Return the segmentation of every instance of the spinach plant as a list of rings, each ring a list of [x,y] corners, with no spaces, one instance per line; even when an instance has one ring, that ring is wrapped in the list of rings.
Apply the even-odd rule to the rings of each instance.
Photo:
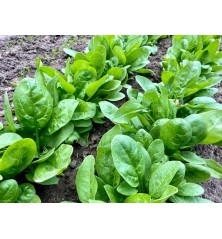
[[[171,97],[177,99],[187,102],[197,96],[211,96],[217,92],[217,89],[211,87],[222,81],[221,80],[219,75],[222,71],[222,54],[220,50],[219,52],[220,47],[221,37],[217,36],[196,35],[188,36],[174,36],[172,42],[172,47],[169,48],[163,62],[162,63],[164,70],[162,73],[162,80],[166,87],[169,89]]]
[[[96,159],[92,156],[87,156],[79,168],[76,177],[76,186],[80,201],[85,202],[138,203],[188,202],[209,202],[211,201],[200,197],[205,190],[198,183],[206,181],[211,177],[222,178],[222,166],[211,159],[202,159],[193,153],[184,151],[180,154],[173,157],[166,155],[164,143],[161,139],[153,139],[151,135],[142,128],[135,133],[131,132],[130,134],[118,125],[117,125],[103,136],[98,146]]]
[[[4,126],[0,135],[1,158],[0,161],[0,174],[6,179],[12,179],[19,173],[23,173],[30,182],[49,185],[58,183],[58,177],[69,165],[73,149],[70,145],[64,144],[73,132],[74,127],[71,121],[79,102],[74,99],[65,99],[56,101],[55,92],[53,87],[47,87],[48,85],[41,76],[37,68],[36,78],[25,78],[18,84],[13,95],[13,100],[16,118],[18,123],[14,123],[10,106],[6,92],[5,97],[5,117],[8,125]]]

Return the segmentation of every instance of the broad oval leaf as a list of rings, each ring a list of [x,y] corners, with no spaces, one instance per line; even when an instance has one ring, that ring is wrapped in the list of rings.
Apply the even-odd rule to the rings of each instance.
[[[50,135],[51,135],[57,131],[61,128],[69,123],[73,116],[74,112],[77,107],[79,103],[78,100],[70,99],[65,99],[61,101],[60,101],[56,107],[55,107],[53,112],[52,117],[47,126],[45,129],[45,134]]]
[[[149,153],[152,163],[165,162],[165,158],[164,145],[162,140],[160,139],[156,139],[149,145],[148,152]]]
[[[174,149],[178,149],[185,146],[188,146],[192,136],[192,131],[191,127],[188,122],[181,118],[176,118],[170,120],[163,125],[160,131],[160,137],[163,141],[166,148],[174,150]]]
[[[151,196],[152,197],[157,199],[161,197],[166,190],[168,186],[174,177],[177,171],[179,170],[180,166],[181,163],[176,161],[170,161],[161,165],[151,174],[149,184],[149,193]]]
[[[185,118],[185,119],[190,125],[192,130],[192,134],[191,141],[189,143],[190,145],[194,145],[198,143],[204,139],[206,137],[207,133],[207,128],[205,123],[201,116],[197,114],[192,114]]]
[[[107,101],[100,101],[99,104],[100,108],[102,112],[105,117],[111,120],[114,118],[114,115],[118,109],[115,105]]]
[[[149,171],[151,167],[151,161],[148,152],[144,149],[142,145],[134,140],[128,136],[122,135],[118,135],[113,138],[113,139],[111,143],[111,148],[114,165],[119,173],[130,186],[133,187],[142,186],[145,174],[145,172],[149,172]]]
[[[73,152],[73,148],[71,145],[67,145],[63,144],[54,152],[54,154],[44,162],[43,163],[39,163],[34,173],[33,180],[38,183],[44,182],[45,181],[49,179],[55,177],[53,176],[59,175],[68,167],[71,161],[71,156]]]
[[[16,175],[22,171],[29,165],[30,165],[35,156],[37,151],[35,142],[31,139],[27,138],[28,139],[22,139],[17,141],[8,147],[7,149],[0,160],[0,173],[4,178],[8,178],[12,177]]]
[[[76,179],[75,184],[76,182],[76,188],[78,195],[80,201],[84,203],[85,203],[89,202],[90,198],[92,200],[94,200],[96,195],[98,184],[95,176],[94,173],[95,160],[93,156],[91,155],[85,158],[82,163],[79,167],[76,175]]]
[[[143,145],[145,149],[148,149],[149,145],[153,142],[153,138],[152,137],[148,132],[141,128],[141,129],[138,130],[135,135],[135,140],[139,142]]]
[[[106,133],[105,133],[101,139],[97,148],[96,165],[96,171],[100,178],[103,179],[104,182],[110,185],[113,185],[115,176],[115,169],[112,157],[111,150],[111,143],[114,137],[122,133],[121,129],[119,125],[115,125],[113,128]]]
[[[34,197],[35,197],[36,193],[36,191],[33,185],[29,183],[22,183],[24,184],[20,184],[19,187],[21,191],[21,192],[18,198],[17,197],[17,202],[22,203],[27,203],[31,202]]]
[[[178,189],[179,190],[177,194],[177,195],[182,196],[199,196],[204,193],[204,188],[197,184],[193,183],[185,183],[180,185],[179,184]]]
[[[79,120],[86,119],[90,119],[94,117],[96,113],[96,105],[95,103],[87,102],[84,101],[79,99],[79,103],[72,117],[72,120]]]
[[[0,203],[12,203],[16,202],[17,197],[18,199],[19,193],[19,187],[17,182],[13,179],[9,179],[7,180],[2,181],[4,182],[0,182]]]
[[[124,64],[125,66],[126,61],[126,57],[124,51],[121,47],[116,45],[112,50],[113,55],[117,57],[118,57],[120,64]]]
[[[15,91],[13,95],[13,101],[16,115],[20,123],[27,128],[31,130],[39,129],[43,128],[47,124],[51,117],[53,109],[53,100],[49,93],[43,84],[38,81],[38,80],[30,78],[26,78],[21,80]]]

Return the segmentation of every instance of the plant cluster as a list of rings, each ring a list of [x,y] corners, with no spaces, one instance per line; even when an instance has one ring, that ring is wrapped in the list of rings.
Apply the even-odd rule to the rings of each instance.
[[[1,122],[0,129],[0,178],[1,182],[0,187],[0,202],[40,202],[39,198],[35,193],[35,187],[31,183],[47,185],[57,184],[59,179],[58,177],[70,165],[73,148],[70,144],[77,142],[83,146],[88,146],[88,141],[89,133],[93,126],[93,122],[103,123],[103,115],[99,107],[99,102],[104,100],[115,101],[122,99],[125,95],[120,93],[123,83],[128,77],[128,73],[126,69],[130,67],[126,61],[124,66],[120,67],[118,57],[111,58],[107,59],[108,54],[106,49],[103,45],[96,47],[97,41],[101,37],[97,36],[89,44],[90,51],[85,55],[81,53],[77,53],[73,64],[68,58],[65,68],[60,71],[47,66],[43,66],[41,60],[37,59],[36,63],[37,69],[34,78],[25,78],[20,81],[13,94],[13,102],[15,114],[14,117],[9,103],[7,92],[5,93],[4,102],[5,119],[8,124],[3,127]],[[139,39],[149,39],[145,36],[138,36],[132,41],[124,38],[129,49],[130,59],[131,67],[134,66],[138,69],[146,65],[149,54],[148,48],[144,54],[144,49],[140,46],[142,43],[135,45],[135,42]],[[25,175],[25,177],[30,183],[18,184],[21,175]],[[141,58],[138,62],[132,60],[133,56]],[[133,53],[134,48],[138,49],[138,52]],[[153,37],[152,42],[159,37]],[[118,49],[114,52],[118,53]]]
[[[153,202],[159,203],[166,202],[209,202],[211,201],[200,197],[204,192],[203,187],[198,184],[208,180],[212,177],[222,179],[222,166],[212,159],[201,158],[195,152],[194,147],[199,144],[210,144],[221,145],[222,136],[222,117],[221,104],[217,103],[212,97],[218,90],[212,87],[221,81],[220,74],[222,55],[219,49],[221,40],[216,36],[174,36],[172,45],[162,63],[164,68],[161,83],[154,83],[142,76],[136,76],[136,80],[142,89],[142,92],[129,86],[127,93],[130,100],[118,108],[109,102],[100,102],[102,113],[116,125],[103,136],[98,146],[96,159],[91,156],[86,157],[77,172],[76,181],[77,191],[81,202],[144,202],[148,203]]]
[[[73,151],[72,143],[77,142],[85,148],[88,144],[88,139],[94,123],[102,124],[104,116],[116,125],[102,137],[97,149],[96,159],[91,155],[86,157],[78,169],[75,182],[80,202],[153,202],[157,203],[170,202],[211,202],[200,197],[204,191],[203,187],[199,184],[208,180],[212,177],[222,179],[222,166],[212,159],[201,158],[195,152],[195,146],[199,144],[209,144],[222,145],[222,107],[211,97],[218,91],[215,87],[221,80],[220,75],[222,68],[222,54],[219,50],[220,46],[220,36],[174,36],[172,45],[163,60],[162,82],[154,83],[142,75],[153,73],[147,67],[149,55],[157,51],[156,42],[161,36],[95,36],[90,41],[84,53],[78,52],[65,48],[64,51],[72,57],[67,59],[65,68],[60,71],[48,66],[44,66],[39,58],[36,62],[37,69],[34,78],[25,78],[20,81],[13,93],[14,117],[10,106],[7,93],[4,98],[4,106],[6,125],[0,124],[0,202],[41,202],[36,193],[33,184],[51,185],[58,183],[59,177],[70,164]],[[128,101],[119,108],[110,102],[118,101],[126,97],[122,92],[123,87],[127,89]],[[127,83],[133,73],[141,90],[135,89]],[[30,182],[19,181],[22,175]]]

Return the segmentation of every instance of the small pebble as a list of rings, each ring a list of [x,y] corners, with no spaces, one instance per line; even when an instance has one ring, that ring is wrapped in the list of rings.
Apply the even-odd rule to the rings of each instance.
[[[76,159],[75,161],[74,159],[70,164],[71,169],[72,168],[75,168],[77,163]]]

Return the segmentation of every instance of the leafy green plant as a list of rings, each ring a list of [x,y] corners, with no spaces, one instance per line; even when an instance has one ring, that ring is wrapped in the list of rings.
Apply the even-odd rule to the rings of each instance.
[[[8,179],[6,180],[0,181],[0,203],[40,203],[41,201],[38,195],[36,195],[36,193],[35,189],[33,185],[29,183],[18,184],[16,180],[12,179]]]
[[[169,90],[172,98],[182,100],[186,102],[190,100],[196,96],[209,96],[213,95],[216,91],[216,89],[210,90],[209,88],[215,85],[221,81],[219,74],[222,72],[222,53],[219,51],[221,38],[217,36],[196,35],[188,36],[174,36],[172,42],[172,47],[169,48],[162,64],[165,70],[162,73],[162,80],[165,85]]]
[[[211,177],[222,178],[222,166],[211,159],[202,159],[193,153],[185,151],[176,156],[170,157],[165,154],[164,144],[161,139],[153,140],[151,135],[142,129],[135,134],[131,133],[129,137],[122,129],[117,125],[103,136],[98,146],[96,160],[91,156],[86,157],[78,170],[76,178],[76,186],[80,201],[85,202],[138,203],[188,202],[211,202],[200,197],[205,191],[198,183],[206,181]]]
[[[72,146],[63,143],[69,138],[73,131],[74,127],[71,121],[75,110],[79,102],[73,99],[69,99],[59,100],[54,93],[54,88],[48,85],[41,76],[37,68],[36,78],[25,78],[18,84],[13,95],[13,99],[15,114],[19,124],[14,124],[12,113],[6,92],[5,97],[5,118],[8,124],[2,130],[0,137],[0,146],[2,156],[0,160],[0,174],[6,179],[13,178],[19,173],[26,173],[26,177],[30,182],[50,185],[58,183],[57,175],[61,175],[64,170],[69,166],[73,150]]]
[[[91,197],[85,198],[84,202],[94,202],[98,201],[113,202],[210,202],[207,200],[199,197],[205,190],[198,184],[206,181],[213,177],[221,179],[222,166],[212,159],[205,159],[200,157],[193,152],[193,147],[198,144],[212,144],[221,145],[222,140],[221,133],[221,105],[210,97],[217,91],[212,86],[221,81],[217,71],[210,69],[206,72],[205,64],[212,63],[219,69],[220,63],[219,40],[212,37],[203,45],[203,49],[196,54],[195,49],[187,47],[184,51],[173,42],[172,50],[168,51],[169,59],[165,58],[164,67],[168,69],[162,72],[162,83],[153,83],[143,76],[136,76],[136,80],[144,92],[128,87],[127,93],[130,100],[118,108],[106,100],[99,103],[103,115],[114,122],[116,126],[103,136],[99,144],[95,162],[96,176],[98,187],[97,192]],[[83,193],[81,183],[77,183],[78,192]],[[174,49],[184,55],[174,55]],[[85,169],[80,167],[81,176]],[[197,37],[204,42],[204,36]],[[77,177],[76,181],[81,182],[81,177]],[[95,172],[91,163],[91,172]],[[184,37],[179,38],[182,42]],[[189,42],[192,38],[187,37]],[[95,160],[91,156],[91,161]]]

